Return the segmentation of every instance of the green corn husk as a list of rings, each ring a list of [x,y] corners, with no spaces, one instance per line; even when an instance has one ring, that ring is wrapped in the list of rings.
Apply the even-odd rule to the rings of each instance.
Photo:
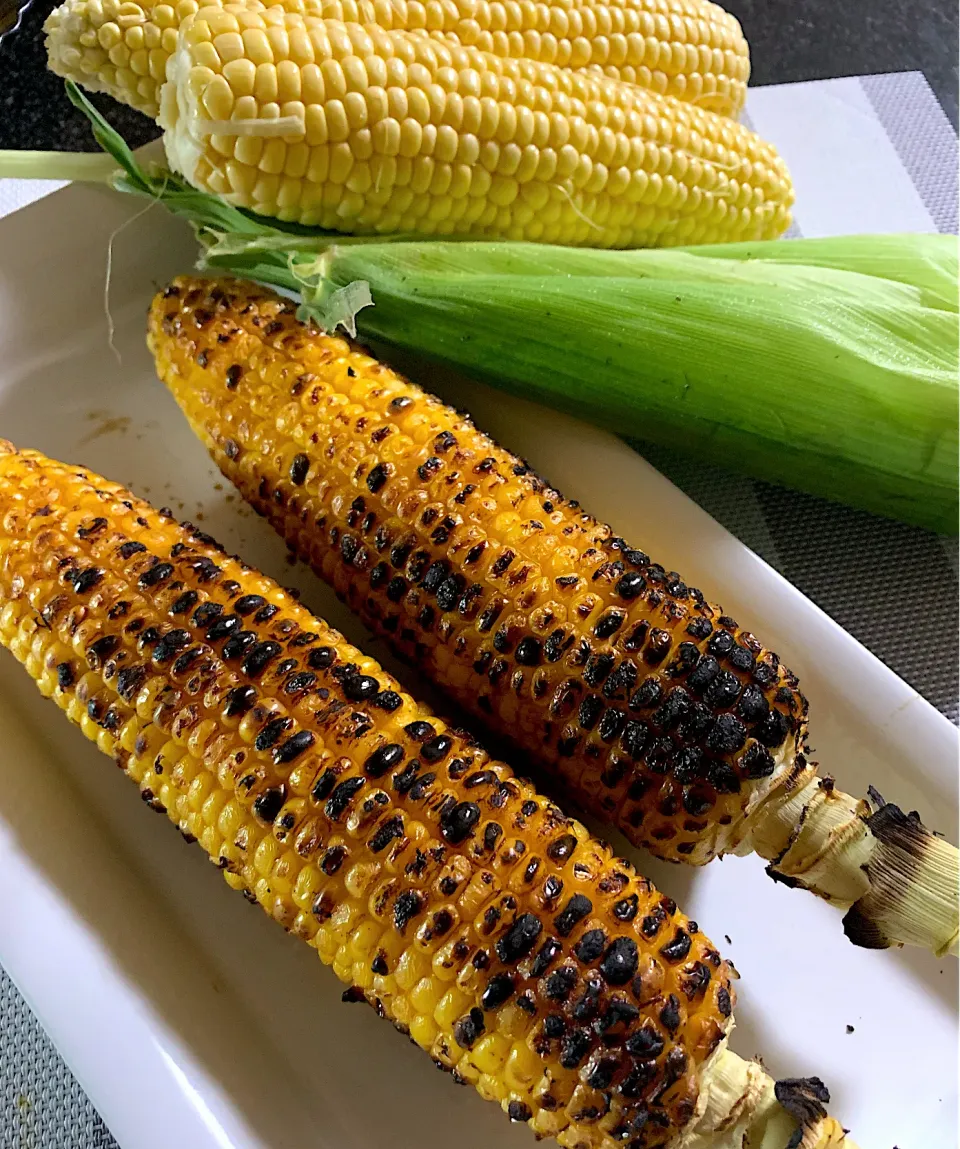
[[[70,97],[90,115],[98,141],[124,169],[114,185],[158,200],[193,224],[203,249],[198,267],[260,281],[300,294],[303,317],[440,360],[508,391],[560,408],[624,435],[658,443],[723,466],[944,533],[956,533],[958,525],[958,257],[956,237],[928,235],[863,236],[659,250],[601,251],[504,242],[355,239],[258,218],[190,188],[170,172],[146,175],[124,144],[75,88]]]
[[[737,251],[637,252],[506,251],[504,245],[412,244],[353,247],[335,253],[326,276],[335,285],[367,280],[376,306],[357,317],[361,334],[443,360],[508,390],[573,413],[627,436],[635,436],[762,478],[944,532],[957,529],[957,241],[939,236],[893,236],[821,241],[775,242],[779,259],[767,261],[757,245]],[[864,257],[889,270],[886,277],[824,265],[821,253],[838,262]]]

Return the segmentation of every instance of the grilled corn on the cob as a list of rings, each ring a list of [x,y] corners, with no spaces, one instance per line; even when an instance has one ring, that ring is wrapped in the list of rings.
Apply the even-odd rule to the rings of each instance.
[[[208,536],[157,511],[114,483],[0,441],[0,639],[81,730],[137,782],[145,800],[202,845],[229,883],[315,949],[337,974],[433,1056],[538,1134],[556,1135],[564,1146],[645,1149],[681,1138],[685,1147],[733,1145],[714,1132],[728,1122],[748,1144],[781,1144],[797,1125],[786,1112],[806,1093],[821,1097],[817,1081],[774,1084],[725,1049],[733,999],[730,968],[696,927],[631,868],[474,743],[418,706],[387,674],[268,579],[222,552]],[[815,1102],[804,1135],[810,1147],[841,1144],[843,1134]]]
[[[420,30],[498,55],[541,61],[567,67],[592,67],[606,75],[728,115],[736,115],[743,105],[749,71],[749,51],[738,21],[710,0],[544,0],[531,3],[504,3],[499,0],[442,0],[438,4],[415,0],[264,0],[264,6],[282,6],[293,12],[312,13],[330,19],[377,24],[389,30]],[[159,110],[159,94],[181,22],[200,8],[198,0],[67,0],[53,11],[45,23],[49,64],[55,73],[102,92],[155,118]]]
[[[366,621],[477,718],[498,730],[559,779],[580,805],[663,858],[699,864],[727,851],[756,852],[771,861],[771,876],[812,890],[846,910],[845,929],[856,943],[877,947],[906,941],[942,952],[957,947],[957,850],[881,800],[857,801],[822,779],[805,756],[807,705],[796,679],[760,641],[687,585],[560,495],[461,416],[341,338],[321,336],[296,321],[293,306],[267,291],[239,283],[182,279],[156,297],[149,317],[149,340],[160,374],[226,476]]]

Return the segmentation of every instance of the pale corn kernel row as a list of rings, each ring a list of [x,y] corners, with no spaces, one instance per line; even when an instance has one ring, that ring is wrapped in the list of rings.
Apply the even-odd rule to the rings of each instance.
[[[667,1143],[693,1115],[703,1066],[729,1026],[731,970],[696,928],[627,865],[475,744],[416,705],[387,674],[263,576],[228,557],[205,535],[168,517],[100,477],[0,443],[0,639],[75,723],[139,783],[143,797],[204,847],[230,884],[315,948],[336,974],[454,1073],[539,1133],[555,1135],[564,1147],[647,1149]]]
[[[771,147],[731,120],[596,74],[522,60],[506,59],[421,35],[237,5],[203,9],[184,23],[160,110],[169,162],[194,185],[262,215],[353,233],[465,234],[597,246],[640,246],[771,238],[788,226],[793,192],[783,162]]]
[[[92,91],[101,91],[155,119],[159,109],[159,90],[165,80],[167,63],[175,50],[182,20],[199,8],[198,0],[179,0],[175,3],[140,4],[132,0],[68,0],[51,11],[44,25],[49,68],[55,73]]]
[[[223,472],[369,626],[470,712],[532,756],[586,809],[660,856],[700,864],[739,845],[749,813],[794,761],[805,734],[806,702],[789,670],[723,611],[559,494],[462,416],[341,338],[321,335],[296,322],[292,307],[269,291],[244,283],[183,278],[153,300],[148,339],[160,374]]]
[[[732,116],[742,108],[749,71],[749,53],[737,20],[707,0],[636,0],[632,3],[578,3],[573,0],[506,2],[492,0],[276,0],[286,10],[346,21],[377,24],[391,30],[420,30],[437,35],[452,35],[462,43],[497,55],[521,57],[567,67],[598,67],[607,75]],[[196,0],[179,0],[175,3],[131,0],[67,0],[52,12],[45,25],[50,66],[55,72],[157,117],[167,62],[175,50],[180,23],[200,7]]]

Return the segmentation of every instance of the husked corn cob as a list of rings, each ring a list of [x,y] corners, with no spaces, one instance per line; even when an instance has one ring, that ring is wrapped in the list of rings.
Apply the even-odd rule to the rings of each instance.
[[[500,57],[430,37],[238,3],[202,9],[184,21],[162,94],[160,116],[168,162],[194,186],[263,216],[350,233],[457,234],[615,247],[771,238],[788,227],[793,192],[783,162],[771,147],[734,121],[619,81],[543,63]]]
[[[810,889],[846,910],[845,931],[859,944],[878,947],[905,941],[943,952],[957,946],[957,850],[882,800],[858,801],[819,776],[805,755],[807,704],[796,679],[761,642],[701,594],[581,510],[455,412],[342,339],[321,335],[295,320],[293,304],[251,285],[184,278],[156,297],[150,313],[148,338],[159,372],[225,475],[362,618],[473,715],[513,741],[585,808],[663,858],[700,864],[728,851],[761,853],[775,878]]]
[[[521,3],[483,0],[291,0],[263,0],[265,5],[342,21],[377,24],[383,28],[453,36],[458,42],[498,55],[540,61],[566,67],[593,67],[612,77],[728,115],[735,115],[743,105],[749,73],[749,51],[737,19],[707,0],[557,0]],[[49,64],[54,72],[96,91],[104,91],[155,119],[159,110],[159,90],[166,78],[166,65],[175,50],[180,23],[202,6],[195,0],[68,0],[52,11],[45,24]]]
[[[570,1147],[663,1146],[689,1125],[687,1146],[728,1145],[712,1136],[723,1121],[767,1146],[765,1129],[785,1141],[796,1124],[775,1102],[772,1081],[724,1049],[732,1008],[731,969],[697,928],[633,869],[470,740],[421,708],[378,666],[264,576],[223,553],[213,540],[94,474],[0,442],[0,639],[82,731],[138,783],[143,799],[203,846],[230,885],[316,949],[358,999],[364,997],[435,1059],[520,1121]],[[810,1146],[841,1144],[839,1129],[816,1103],[804,1134]],[[823,1090],[815,1081],[781,1083],[776,1093],[789,1110],[791,1096]]]

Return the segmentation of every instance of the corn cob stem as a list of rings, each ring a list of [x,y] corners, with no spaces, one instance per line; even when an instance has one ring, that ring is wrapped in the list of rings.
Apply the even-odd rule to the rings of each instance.
[[[733,1148],[726,1125],[742,1130],[745,1144],[768,1147],[766,1129],[801,1130],[811,1148],[831,1145],[822,1085],[810,1079],[817,1103],[798,1111],[792,1100],[796,1083],[774,1083],[724,1048],[731,1022],[731,969],[675,905],[472,741],[417,706],[387,674],[268,579],[224,554],[208,536],[157,511],[113,483],[0,441],[0,639],[72,721],[140,785],[142,797],[206,850],[229,884],[310,945],[348,986],[350,999],[365,998],[454,1073],[541,1135],[555,1135],[562,1146],[643,1149],[678,1143],[686,1149]]]
[[[801,771],[793,771],[753,814],[748,835],[736,852],[756,852],[771,862],[767,872],[778,882],[809,890],[846,911],[843,924],[846,935],[858,946],[881,949],[896,944],[917,945],[939,956],[958,953],[958,897],[960,878],[958,849],[927,830],[916,813],[907,815],[872,790],[867,800],[859,800],[836,789],[833,779],[818,777],[815,767],[808,765]]]
[[[357,23],[374,23],[391,30],[420,30],[498,55],[537,60],[567,67],[583,67],[725,115],[736,115],[743,105],[749,71],[748,49],[737,20],[707,0],[673,0],[669,16],[660,0],[641,0],[631,3],[537,3],[507,7],[497,2],[457,0],[428,5],[406,0],[267,0],[263,7],[281,6],[292,12]],[[155,119],[160,107],[160,91],[181,23],[200,8],[196,0],[67,0],[52,12],[45,24],[50,69],[93,90],[104,91]]]
[[[105,152],[81,153],[58,151],[24,151],[8,149],[0,151],[0,178],[8,178],[68,181],[94,183],[112,183],[121,172],[121,167],[111,155]],[[164,158],[160,139],[139,147],[131,153],[138,164],[149,165]]]
[[[580,805],[663,858],[701,864],[724,852],[755,850],[771,862],[770,875],[820,894],[846,911],[846,933],[860,945],[917,944],[940,953],[955,949],[957,933],[957,850],[881,801],[859,802],[820,780],[805,754],[807,704],[793,675],[757,639],[691,588],[584,513],[448,408],[342,339],[320,336],[295,320],[292,305],[262,290],[236,283],[183,279],[154,300],[148,339],[162,377],[221,469],[296,551],[403,656],[411,659],[472,714],[512,740]]]
[[[69,180],[108,183],[117,171],[117,165],[111,156],[101,153],[76,153],[56,151],[9,151],[0,152],[0,178],[59,180]]]
[[[783,1149],[786,1145],[800,1149],[857,1149],[838,1122],[826,1115],[823,1104],[830,1096],[818,1078],[774,1082],[757,1062],[748,1062],[733,1054],[724,1042],[707,1067],[712,1091],[701,1101],[699,1114],[680,1135],[674,1149]]]

